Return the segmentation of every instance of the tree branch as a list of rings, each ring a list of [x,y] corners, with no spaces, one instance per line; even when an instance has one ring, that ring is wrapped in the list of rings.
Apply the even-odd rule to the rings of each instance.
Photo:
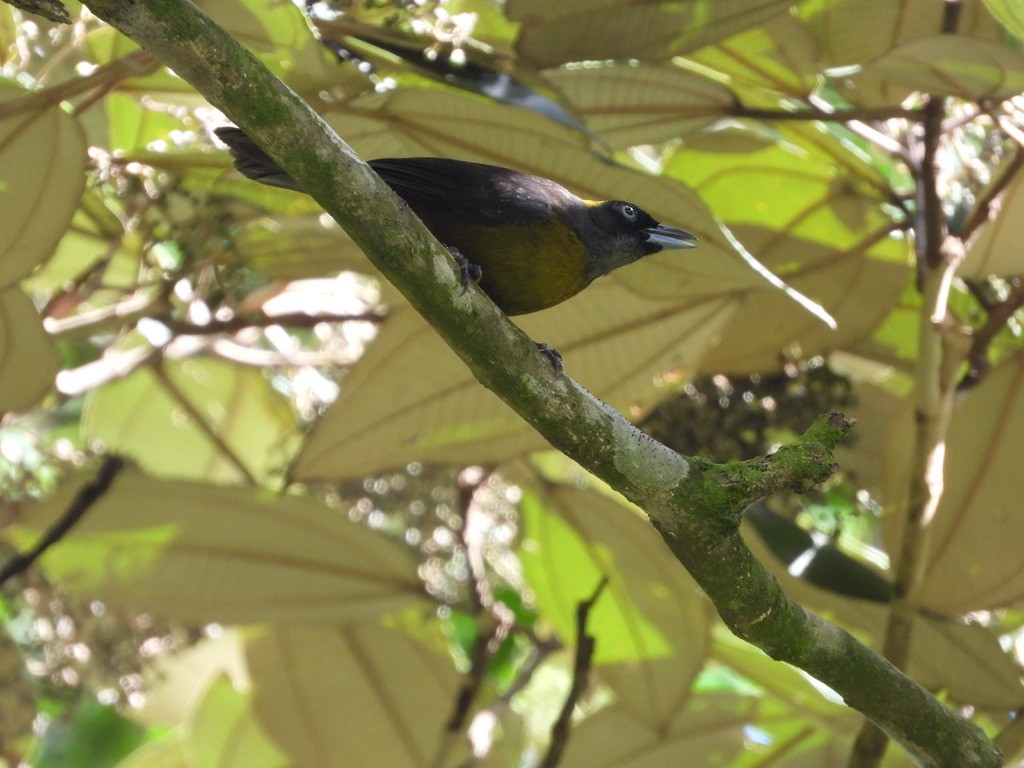
[[[909,500],[901,528],[899,552],[894,559],[893,598],[882,644],[882,654],[898,668],[904,668],[909,660],[913,633],[920,608],[919,596],[930,554],[931,523],[943,494],[945,447],[956,391],[953,373],[961,362],[947,342],[953,333],[946,316],[950,285],[964,256],[962,241],[947,237],[947,226],[938,187],[939,173],[937,162],[945,112],[943,100],[933,95],[924,108],[920,141],[913,149],[916,200],[915,225],[918,283],[922,293],[919,321],[919,348],[915,375],[916,413],[915,449]],[[890,737],[876,723],[866,722],[857,737],[849,759],[849,768],[873,768],[881,763]],[[961,0],[945,0],[942,33],[954,33],[959,19]]]
[[[52,86],[28,93],[21,97],[0,103],[0,119],[5,119],[17,114],[39,110],[83,94],[89,93],[91,103],[95,91],[105,94],[125,79],[153,74],[160,66],[158,61],[148,51],[137,51],[102,65],[88,75],[74,77]]]
[[[4,0],[15,7],[27,12],[35,14],[53,22],[71,24],[71,18],[60,0]]]
[[[872,108],[830,109],[805,106],[789,111],[777,109],[750,108],[740,105],[733,108],[731,112],[732,116],[767,121],[817,121],[839,123],[845,123],[850,121],[863,122],[872,122],[896,119],[919,120],[921,115],[921,108]]]
[[[1000,332],[1004,330],[1011,317],[1024,306],[1024,276],[1019,275],[1011,278],[1012,288],[1005,299],[991,306],[986,306],[987,316],[983,325],[972,333],[970,348],[967,357],[968,367],[957,387],[957,393],[961,394],[977,385],[987,374],[990,368],[989,355],[990,346]]]
[[[701,584],[730,628],[776,657],[808,671],[885,729],[926,766],[998,766],[1001,756],[978,727],[964,720],[842,630],[807,612],[784,594],[780,586],[741,541],[737,524],[743,502],[783,487],[802,488],[827,476],[832,466],[830,450],[852,426],[836,414],[819,420],[802,442],[770,457],[738,466],[721,467],[684,458],[650,438],[566,376],[557,374],[528,338],[474,285],[463,293],[454,260],[396,196],[307,105],[190,3],[178,0],[84,0],[91,10],[159,57],[253,138],[330,213],[384,274],[468,365],[474,375],[559,449],[643,508],[679,559]]]
[[[551,739],[547,753],[540,764],[540,768],[555,768],[560,761],[568,742],[571,729],[571,721],[573,712],[588,684],[593,655],[596,647],[596,637],[587,633],[587,623],[591,610],[607,584],[608,578],[603,577],[591,597],[578,604],[576,614],[577,633],[572,682],[562,708],[551,730]]]
[[[23,572],[30,566],[48,549],[63,538],[94,504],[102,498],[125,465],[124,459],[109,454],[104,459],[95,479],[82,488],[64,513],[57,521],[32,548],[29,552],[15,556],[0,569],[0,586],[9,579]]]

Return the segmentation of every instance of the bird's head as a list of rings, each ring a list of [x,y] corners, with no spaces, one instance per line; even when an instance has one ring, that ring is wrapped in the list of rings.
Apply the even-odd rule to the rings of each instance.
[[[645,256],[671,249],[687,249],[696,247],[697,238],[689,232],[662,224],[645,211],[631,203],[618,200],[596,203],[586,203],[586,218],[577,229],[589,252],[593,256],[592,279],[608,273],[617,268],[634,262]]]

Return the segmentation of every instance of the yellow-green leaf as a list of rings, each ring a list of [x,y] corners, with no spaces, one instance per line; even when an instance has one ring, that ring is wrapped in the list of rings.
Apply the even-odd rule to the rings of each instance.
[[[634,145],[668,141],[696,131],[731,112],[735,100],[728,88],[707,78],[670,64],[658,65],[630,63],[626,64],[584,66],[553,69],[544,73],[544,78],[562,94],[567,105],[575,115],[579,116],[590,130],[611,147],[624,148]]]
[[[525,489],[522,510],[525,534],[520,553],[524,571],[539,606],[567,643],[576,642],[576,611],[579,603],[592,597],[603,577],[609,581],[588,615],[587,631],[596,638],[594,658],[598,675],[614,689],[619,706],[633,718],[653,731],[668,728],[688,701],[690,684],[706,659],[710,643],[710,605],[652,527],[634,511],[601,493],[548,484],[542,489]]]
[[[1020,472],[1017,460],[1024,450],[1024,357],[1018,356],[991,370],[983,382],[963,399],[953,416],[945,445],[944,484],[941,500],[929,527],[929,559],[920,596],[925,606],[949,616],[1015,604],[1024,599],[1024,573],[1020,568],[1020,542],[1024,540],[1024,516],[1020,515]],[[901,516],[886,519],[887,549],[899,552]]]
[[[1024,56],[1004,44],[957,35],[947,34],[919,38],[900,45],[877,59],[865,64],[861,70],[849,78],[854,87],[901,89],[906,93],[917,91],[942,96],[953,96],[973,100],[1001,100],[1024,91]]]
[[[364,474],[418,460],[462,463],[497,462],[546,445],[542,438],[494,394],[480,386],[467,367],[417,314],[405,305],[390,314],[379,335],[348,378],[338,401],[330,407],[307,439],[291,471],[295,480],[329,479]],[[567,371],[603,401],[622,409],[656,397],[655,377],[670,370],[693,370],[731,312],[733,300],[710,298],[687,305],[641,298],[618,282],[604,278],[570,302],[521,320],[529,335],[561,350]]]
[[[260,370],[210,358],[192,358],[163,364],[159,371],[143,366],[128,376],[89,392],[82,419],[82,434],[89,438],[101,441],[113,452],[130,457],[155,476],[238,483],[251,476],[268,485],[281,476],[299,442],[299,430],[289,404],[272,386]]]
[[[40,318],[31,300],[16,286],[0,290],[0,412],[23,410],[35,404],[51,387],[58,368],[58,358],[51,339],[43,329]]]
[[[985,5],[994,16],[1013,34],[1018,38],[1024,39],[1024,7],[1016,0],[984,0]]]
[[[50,255],[61,237],[76,207],[85,183],[86,148],[83,134],[76,120],[54,104],[14,114],[0,120],[0,209],[3,213],[3,225],[0,229],[0,288],[10,285],[26,275]],[[7,85],[0,85],[0,103],[8,104],[30,93]]]
[[[686,0],[671,2],[658,0],[624,3],[614,0],[573,0],[555,3],[542,0],[510,0],[506,5],[506,15],[522,25],[516,47],[519,56],[541,68],[573,61],[623,59],[659,61],[694,50],[746,28],[788,8],[790,3],[784,0]]]
[[[790,286],[819,304],[836,319],[838,328],[834,331],[782,292],[765,282],[740,294],[741,304],[703,365],[705,370],[744,372],[773,369],[783,354],[812,357],[869,334],[893,309],[907,282],[910,252],[908,239],[891,235],[897,223],[885,207],[889,193],[881,178],[849,154],[830,134],[812,126],[782,128],[776,138],[747,130],[721,130],[689,143],[672,157],[665,171],[690,183],[713,209],[721,211],[723,220],[756,258]]]
[[[370,624],[343,628],[278,628],[252,640],[247,654],[254,683],[255,711],[261,725],[296,766],[344,766],[348,768],[422,768],[429,765],[441,768],[458,764],[465,754],[444,756],[443,747],[448,739],[443,725],[454,705],[459,678],[450,659],[442,657],[400,631]]]
[[[186,731],[186,747],[197,768],[289,768],[294,765],[268,737],[255,716],[252,695],[238,692],[226,677],[220,676],[213,681],[193,708]]]
[[[958,274],[965,277],[1010,276],[1024,272],[1024,254],[1019,246],[1024,240],[1024,172],[1018,168],[1001,193],[995,205],[991,207],[988,220],[980,226],[969,242],[967,254]]]
[[[341,624],[401,609],[425,598],[411,558],[404,547],[348,520],[343,510],[329,508],[313,500],[231,487],[156,480],[125,469],[71,532],[45,554],[43,562],[50,577],[91,595],[184,622]],[[25,512],[15,532],[19,546],[28,547],[66,511],[89,477],[79,477]]]
[[[662,728],[652,728],[639,721],[621,706],[611,706],[585,719],[573,728],[563,763],[567,768],[657,768],[661,766],[728,765],[735,756],[752,748],[744,736],[744,728],[757,719],[758,701],[752,697],[706,694]]]
[[[778,107],[776,93],[804,98],[815,89],[820,75],[818,44],[804,23],[791,14],[779,14],[771,17],[759,26],[744,30],[727,38],[693,52],[686,58],[726,76],[730,87],[747,107]]]

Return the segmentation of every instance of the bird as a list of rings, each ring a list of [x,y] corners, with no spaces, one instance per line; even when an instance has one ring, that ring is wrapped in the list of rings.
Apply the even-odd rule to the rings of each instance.
[[[523,315],[552,307],[578,294],[598,277],[662,250],[695,248],[698,239],[689,232],[662,224],[635,204],[620,200],[586,201],[550,179],[494,165],[436,157],[407,157],[370,160],[369,165],[408,206],[440,243],[448,247],[459,264],[465,286],[468,279],[473,279],[506,315]],[[245,177],[267,185],[302,192],[303,188],[237,126],[215,128],[216,135],[229,147],[236,169]]]

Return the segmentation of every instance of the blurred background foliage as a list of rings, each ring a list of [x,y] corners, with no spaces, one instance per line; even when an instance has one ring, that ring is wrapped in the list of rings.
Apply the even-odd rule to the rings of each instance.
[[[170,70],[72,1],[66,26],[0,4],[0,473],[7,553],[27,546],[70,505],[106,451],[132,462],[80,524],[29,572],[4,585],[0,761],[45,766],[535,766],[544,759],[551,725],[571,687],[578,606],[605,584],[586,621],[597,650],[562,764],[573,766],[831,766],[845,764],[860,719],[814,681],[728,635],[708,602],[638,513],[557,454],[475,379],[310,199],[242,180],[210,131],[226,121]],[[360,0],[299,4],[276,0],[205,0],[197,3],[310,102],[363,157],[436,155],[501,164],[550,177],[590,199],[625,198],[702,238],[699,250],[656,255],[602,279],[567,304],[519,320],[528,334],[562,350],[568,374],[676,450],[724,461],[756,455],[794,438],[820,412],[836,406],[860,420],[833,482],[811,495],[764,500],[747,513],[748,542],[801,602],[880,647],[893,594],[893,563],[919,483],[920,392],[941,389],[953,409],[942,431],[944,487],[921,559],[909,673],[998,739],[1011,761],[1023,759],[1024,584],[1019,456],[1024,448],[1024,357],[1021,353],[1024,257],[1024,11],[1016,0],[687,0],[683,2]],[[834,330],[754,270],[730,238],[836,319]],[[934,318],[928,288],[945,274],[946,314]],[[943,361],[921,357],[937,339]],[[911,764],[891,749],[885,765]]]

